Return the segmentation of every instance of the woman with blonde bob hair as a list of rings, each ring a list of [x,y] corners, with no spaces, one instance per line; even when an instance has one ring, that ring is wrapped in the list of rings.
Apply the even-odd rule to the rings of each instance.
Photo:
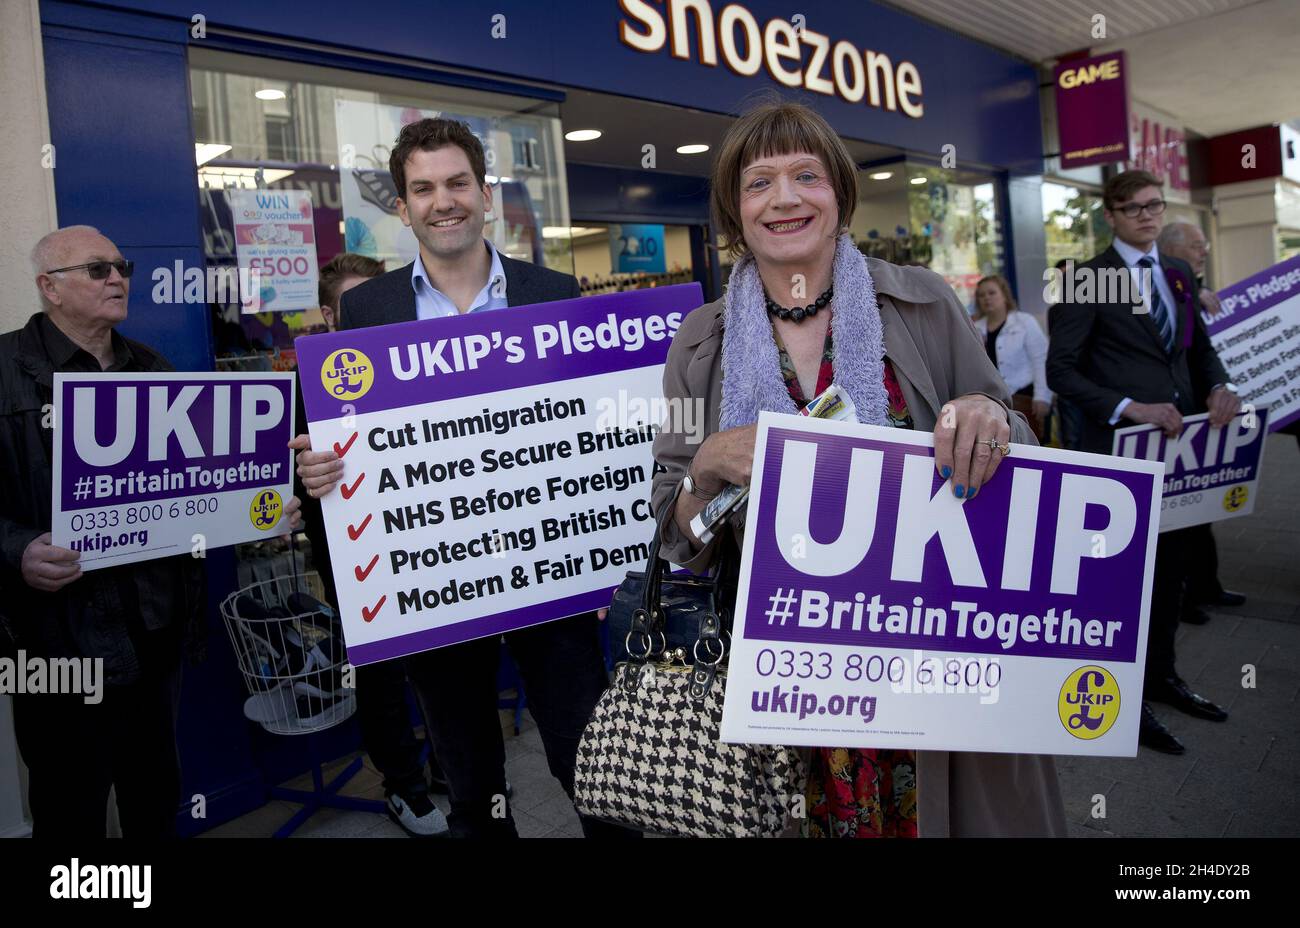
[[[976,287],[976,327],[984,341],[987,354],[1012,393],[1012,408],[1026,416],[1041,444],[1044,437],[1053,396],[1047,385],[1045,367],[1048,348],[1047,339],[1037,321],[1019,310],[1008,280],[998,273],[981,278]]]
[[[852,396],[860,422],[934,432],[936,466],[954,496],[969,499],[996,474],[1009,442],[1036,443],[1026,420],[1010,409],[1010,397],[954,293],[939,276],[924,268],[895,266],[861,255],[847,233],[857,199],[857,170],[844,144],[820,115],[803,105],[777,101],[754,108],[731,127],[714,163],[711,194],[716,226],[736,260],[724,298],[689,313],[674,337],[663,377],[670,410],[703,407],[706,426],[703,442],[674,418],[657,436],[653,451],[663,470],[653,478],[653,505],[658,514],[675,507],[662,536],[663,556],[700,574],[713,565],[721,543],[741,542],[744,518],[704,545],[691,530],[690,521],[726,484],[750,484],[758,414],[764,410],[794,413],[833,382]],[[964,836],[1065,835],[1064,814],[1052,758],[1027,755],[872,749],[812,748],[805,834],[834,836]]]

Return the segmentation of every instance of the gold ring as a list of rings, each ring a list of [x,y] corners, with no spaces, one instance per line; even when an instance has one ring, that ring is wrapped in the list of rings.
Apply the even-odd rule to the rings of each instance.
[[[1009,444],[1001,444],[996,441],[996,439],[990,438],[979,442],[979,443],[988,445],[993,450],[997,450],[1005,456],[1009,455]]]

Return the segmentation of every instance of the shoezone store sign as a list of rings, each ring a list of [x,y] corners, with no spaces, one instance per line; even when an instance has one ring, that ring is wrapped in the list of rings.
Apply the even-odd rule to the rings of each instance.
[[[614,586],[646,559],[654,523],[649,501],[654,464],[651,445],[662,418],[662,371],[671,339],[687,312],[704,302],[697,283],[299,338],[297,346],[313,449],[335,448],[345,462],[340,486],[321,500],[350,660],[367,664],[606,607]]]
[[[1030,753],[1134,756],[1136,748],[1163,467],[1160,463],[1016,445],[993,478],[973,499],[958,500],[935,470],[932,434],[763,413],[759,425],[722,732],[726,742]]]
[[[81,552],[82,571],[180,554],[200,556],[208,548],[258,540],[285,532],[283,508],[293,493],[292,453],[286,446],[291,437],[294,402],[293,374],[251,373],[83,374],[55,373],[52,543]]]

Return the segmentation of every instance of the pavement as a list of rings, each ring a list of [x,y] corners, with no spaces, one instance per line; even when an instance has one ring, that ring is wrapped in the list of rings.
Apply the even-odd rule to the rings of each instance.
[[[1300,480],[1300,449],[1294,436],[1274,435],[1268,439],[1255,513],[1216,525],[1222,585],[1249,596],[1244,607],[1214,610],[1209,625],[1181,627],[1177,640],[1178,668],[1192,688],[1230,710],[1224,724],[1198,720],[1156,703],[1157,713],[1189,749],[1177,758],[1140,748],[1136,758],[1057,758],[1058,769],[1071,837],[1300,837]],[[582,837],[576,814],[548,769],[536,727],[525,712],[519,735],[514,734],[512,713],[502,712],[507,776],[514,788],[513,811],[521,837]],[[324,809],[299,828],[294,837],[406,837],[383,815]],[[204,836],[269,837],[298,810],[295,804],[277,801],[209,831]],[[381,778],[368,759],[342,793],[383,800]],[[327,780],[356,754],[326,767]],[[283,785],[310,789],[308,776]],[[435,802],[446,812],[446,797],[434,796]]]

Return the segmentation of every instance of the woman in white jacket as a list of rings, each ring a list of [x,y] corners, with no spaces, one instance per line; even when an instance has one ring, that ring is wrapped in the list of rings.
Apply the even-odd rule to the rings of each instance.
[[[1048,344],[1040,325],[1033,317],[1019,311],[1008,281],[1001,275],[990,275],[980,280],[976,289],[976,325],[984,339],[987,353],[1009,388],[1015,409],[1025,414],[1039,441],[1043,442],[1053,396],[1046,383],[1045,366]]]

